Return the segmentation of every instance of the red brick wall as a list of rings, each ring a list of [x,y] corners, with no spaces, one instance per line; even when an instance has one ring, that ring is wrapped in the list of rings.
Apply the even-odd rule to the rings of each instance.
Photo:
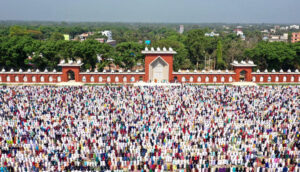
[[[252,67],[234,67],[234,72],[236,73],[235,80],[236,81],[238,82],[240,79],[240,72],[244,71],[246,72],[245,81],[249,81],[248,82],[252,81],[252,73],[251,75],[252,71]]]
[[[80,70],[80,66],[66,66],[62,67],[62,74],[63,72],[62,77],[62,82],[67,82],[68,80],[67,76],[67,72],[70,70],[74,72],[75,77],[75,81],[78,82],[80,82],[80,78],[79,76]]]
[[[144,82],[148,82],[149,80],[149,68],[150,70],[149,66],[156,58],[160,57],[165,61],[168,63],[169,67],[169,82],[171,82],[171,81],[173,77],[172,78],[173,68],[173,55],[171,54],[146,54],[145,57],[145,73]]]

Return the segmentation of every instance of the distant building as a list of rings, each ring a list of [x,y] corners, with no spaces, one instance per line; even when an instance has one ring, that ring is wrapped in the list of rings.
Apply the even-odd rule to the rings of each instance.
[[[106,42],[105,38],[96,38],[95,40],[101,43],[105,43]]]
[[[299,29],[300,28],[299,25],[290,25],[290,29]]]
[[[233,32],[235,32],[237,36],[240,36],[242,40],[245,40],[246,39],[244,34],[241,28],[237,28],[233,30],[235,31]]]
[[[64,40],[68,40],[69,42],[70,38],[70,35],[68,34],[63,34],[64,38]]]
[[[280,27],[280,30],[288,30],[290,28],[287,26],[282,26],[284,27]]]
[[[270,29],[271,34],[272,33],[276,33],[276,30],[274,29]]]
[[[101,34],[107,37],[107,40],[113,40],[112,36],[112,32],[110,30],[107,30],[100,32],[103,33]]]
[[[279,30],[280,28],[280,26],[279,25],[275,25],[274,28],[275,30]]]
[[[293,34],[292,32],[291,42],[293,43],[300,42],[300,32],[294,32]]]
[[[83,33],[79,35],[80,40],[83,41],[87,39],[89,35],[88,33]]]
[[[283,35],[270,35],[269,40],[269,42],[288,42],[288,33],[284,33]]]
[[[209,33],[205,33],[205,36],[210,37],[218,37],[219,35],[219,33],[216,33],[213,32]]]
[[[179,29],[179,33],[182,34],[184,31],[184,25],[180,25]]]
[[[264,33],[268,33],[270,32],[266,29],[260,32]]]

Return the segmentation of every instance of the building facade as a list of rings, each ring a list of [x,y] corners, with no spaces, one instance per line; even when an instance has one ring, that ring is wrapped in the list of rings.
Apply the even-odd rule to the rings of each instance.
[[[72,81],[86,83],[104,83],[129,84],[143,81],[144,82],[170,83],[174,82],[185,83],[197,83],[218,84],[237,82],[273,83],[300,83],[300,72],[297,70],[293,71],[289,70],[285,72],[281,70],[277,72],[273,70],[269,73],[266,69],[263,73],[258,70],[255,73],[252,68],[256,66],[252,61],[245,62],[245,61],[240,62],[234,61],[231,65],[233,66],[233,70],[227,70],[223,71],[219,70],[214,71],[212,70],[208,71],[204,70],[200,71],[184,71],[173,72],[173,56],[177,53],[171,48],[168,49],[164,48],[163,49],[157,48],[158,49],[150,48],[152,49],[144,48],[146,49],[141,53],[145,55],[145,71],[120,71],[116,72],[112,71],[108,72],[104,71],[100,72],[96,70],[92,72],[92,71],[81,72],[80,69],[83,64],[81,61],[61,61],[58,66],[59,66],[63,69],[60,73],[55,70],[51,71],[46,70],[42,72],[38,70],[34,71],[29,70],[25,71],[20,70],[18,71],[11,70],[7,71],[3,68],[0,72],[0,83],[49,83],[58,83]]]
[[[294,43],[299,42],[300,40],[300,32],[294,32],[292,33],[291,42]]]

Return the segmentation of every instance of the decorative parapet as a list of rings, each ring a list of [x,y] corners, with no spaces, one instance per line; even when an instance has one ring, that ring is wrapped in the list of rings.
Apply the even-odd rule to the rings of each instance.
[[[199,74],[198,75],[202,74],[203,76],[203,74],[212,75],[212,74],[216,75],[227,74],[225,75],[230,74],[235,74],[235,72],[234,71],[224,70],[226,71],[216,70],[218,71],[214,70],[207,71],[205,70],[199,71],[195,70],[192,72],[191,73],[188,69],[187,71],[178,70],[178,72],[174,72],[171,74],[191,74],[195,75]]]
[[[61,60],[59,64],[57,65],[60,66],[79,66],[79,67],[83,65],[84,64],[80,61],[82,60],[75,60],[77,61],[69,60],[66,62],[65,60]]]
[[[32,71],[29,69],[26,71],[25,72],[21,69],[20,69],[17,71],[15,71],[12,69],[8,71],[7,71],[4,69],[3,68],[0,72],[0,74],[62,74],[62,72],[57,72],[55,68],[52,72],[49,72],[46,68],[44,72],[40,72],[40,71],[38,68],[36,71]]]
[[[149,51],[148,47],[146,47],[145,50],[142,51],[142,54],[176,54],[178,53],[171,48],[171,47],[168,49],[165,48],[165,47],[161,50],[159,47],[155,50],[152,46],[150,50]]]
[[[255,65],[253,61],[250,60],[246,62],[247,61],[243,61],[239,62],[235,60],[234,59],[233,63],[231,63],[232,66],[237,67],[255,67],[258,65]]]
[[[270,73],[267,69],[265,70],[263,71],[265,72],[260,72],[259,68],[256,72],[252,72],[251,74],[273,74],[271,75],[277,74],[281,74],[279,75],[285,74],[283,75],[290,74],[300,74],[299,70],[297,68],[293,73],[289,68],[288,71],[286,72],[285,73],[282,69],[278,72],[277,73],[275,69],[273,69]]]

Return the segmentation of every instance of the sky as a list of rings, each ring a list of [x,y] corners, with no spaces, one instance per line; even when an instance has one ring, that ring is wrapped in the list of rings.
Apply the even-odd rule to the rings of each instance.
[[[78,22],[134,22],[157,23],[296,23],[300,23],[300,0],[0,0],[0,20],[14,20],[37,21],[55,21]]]

